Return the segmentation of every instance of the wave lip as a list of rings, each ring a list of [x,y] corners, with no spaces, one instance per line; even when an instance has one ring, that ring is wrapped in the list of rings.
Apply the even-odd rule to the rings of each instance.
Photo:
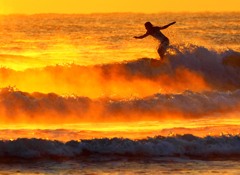
[[[210,136],[203,138],[201,138],[188,134],[182,136],[168,137],[164,137],[160,136],[158,137],[139,140],[134,140],[119,138],[107,139],[109,138],[87,140],[63,142],[38,139],[19,139],[12,141],[0,141],[0,158],[7,158],[30,159],[56,159],[67,158],[72,159],[90,156],[107,156],[111,157],[118,156],[129,158],[139,157],[148,158],[167,157],[188,158],[208,160],[217,159],[240,159],[240,139],[239,135],[235,136],[228,136],[214,137]]]

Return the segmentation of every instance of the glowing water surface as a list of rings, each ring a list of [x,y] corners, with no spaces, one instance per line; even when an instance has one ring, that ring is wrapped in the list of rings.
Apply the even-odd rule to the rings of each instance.
[[[5,174],[138,174],[188,174],[237,174],[239,170],[239,151],[240,73],[240,40],[239,25],[240,13],[174,13],[148,14],[105,14],[71,15],[46,14],[34,15],[12,15],[0,16],[0,89],[0,161],[0,173]],[[149,37],[144,40],[135,40],[133,36],[145,33],[144,24],[147,20],[156,25],[163,25],[177,20],[177,24],[162,32],[170,38],[171,46],[164,61],[159,61],[155,49],[158,43]]]

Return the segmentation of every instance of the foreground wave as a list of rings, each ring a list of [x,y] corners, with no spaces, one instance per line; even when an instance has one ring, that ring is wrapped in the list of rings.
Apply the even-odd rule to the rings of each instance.
[[[97,156],[100,158],[105,155],[110,159],[116,156],[120,156],[128,158],[141,157],[146,158],[169,157],[185,158],[202,159],[207,160],[224,158],[224,160],[231,159],[236,159],[240,160],[240,139],[239,135],[235,136],[229,136],[213,137],[209,136],[204,138],[200,138],[189,134],[185,135],[172,137],[158,137],[139,140],[134,140],[118,138],[108,139],[109,138],[75,141],[70,141],[65,143],[57,141],[53,141],[38,139],[19,139],[12,141],[0,141],[0,159],[7,158],[34,159],[61,159],[68,158],[72,159],[91,156]]]

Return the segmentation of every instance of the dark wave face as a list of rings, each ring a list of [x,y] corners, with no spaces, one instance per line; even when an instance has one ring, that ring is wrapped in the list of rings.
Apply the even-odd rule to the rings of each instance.
[[[190,134],[186,135],[173,137],[162,137],[150,138],[136,141],[128,139],[115,138],[111,139],[97,139],[77,141],[71,141],[64,143],[57,141],[50,141],[39,139],[19,139],[12,141],[0,141],[0,154],[1,160],[9,158],[22,159],[30,159],[28,160],[37,159],[74,159],[81,158],[85,159],[97,156],[100,159],[105,157],[104,161],[114,159],[117,157],[122,157],[136,159],[140,157],[145,158],[151,157],[152,158],[174,157],[179,158],[188,158],[208,160],[223,159],[228,160],[240,158],[240,150],[239,148],[240,140],[239,136],[206,137],[202,138],[196,137]]]

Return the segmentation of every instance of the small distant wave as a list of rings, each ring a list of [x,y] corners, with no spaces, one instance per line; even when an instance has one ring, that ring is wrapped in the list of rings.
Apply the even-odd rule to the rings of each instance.
[[[0,155],[1,159],[8,158],[33,159],[61,159],[68,158],[72,159],[79,158],[85,158],[89,156],[98,156],[99,159],[102,156],[107,156],[110,160],[115,156],[121,156],[127,158],[148,158],[167,157],[188,158],[209,160],[216,159],[222,159],[227,160],[240,158],[240,136],[230,136],[212,137],[210,136],[203,138],[196,137],[188,134],[187,135],[171,137],[158,137],[139,140],[134,140],[118,138],[108,139],[109,138],[76,141],[70,141],[65,143],[57,141],[53,141],[38,139],[19,139],[12,141],[0,141]]]

